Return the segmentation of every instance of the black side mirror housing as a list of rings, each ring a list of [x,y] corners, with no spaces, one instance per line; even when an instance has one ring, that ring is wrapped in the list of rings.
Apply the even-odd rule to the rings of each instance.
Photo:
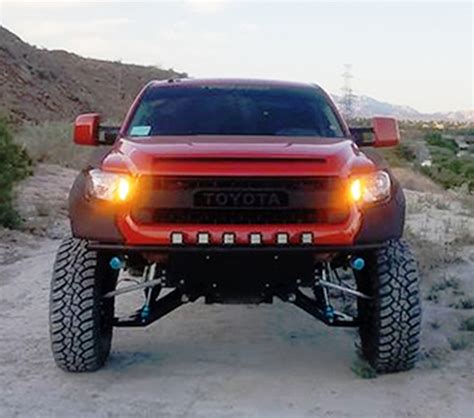
[[[99,141],[101,145],[113,145],[116,140],[119,134],[120,129],[119,127],[107,126],[99,126],[100,137]]]

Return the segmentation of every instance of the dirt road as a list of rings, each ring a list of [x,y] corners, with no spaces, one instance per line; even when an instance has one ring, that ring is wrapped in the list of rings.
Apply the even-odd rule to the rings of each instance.
[[[58,240],[24,234],[0,231],[0,291],[0,417],[313,417],[469,417],[474,409],[473,351],[470,347],[455,351],[446,347],[447,335],[460,331],[457,313],[472,315],[472,310],[456,310],[448,307],[449,288],[436,288],[438,303],[425,300],[424,357],[414,371],[367,380],[359,377],[351,371],[355,356],[353,331],[327,328],[292,306],[281,303],[263,307],[187,305],[147,329],[118,329],[115,333],[111,358],[104,369],[96,373],[75,375],[65,373],[56,368],[50,354],[47,316],[50,273]],[[448,268],[460,277],[456,292],[473,290],[465,284],[474,282],[469,257]],[[425,295],[447,273],[442,267],[433,269],[425,280]],[[415,223],[424,226],[419,213],[412,209]],[[35,230],[48,230],[39,226],[35,223]]]
[[[411,372],[365,380],[354,375],[350,368],[354,358],[353,337],[349,331],[328,329],[303,313],[282,303],[260,308],[240,306],[210,307],[200,304],[186,306],[146,330],[116,330],[112,357],[104,370],[92,374],[72,375],[63,373],[53,364],[49,350],[47,315],[49,277],[57,241],[41,240],[26,258],[0,268],[0,321],[2,330],[0,349],[0,416],[50,417],[63,416],[98,417],[120,416],[201,417],[245,417],[278,416],[301,417],[327,416],[442,417],[468,416],[474,406],[472,372],[452,365],[447,369],[418,369]]]

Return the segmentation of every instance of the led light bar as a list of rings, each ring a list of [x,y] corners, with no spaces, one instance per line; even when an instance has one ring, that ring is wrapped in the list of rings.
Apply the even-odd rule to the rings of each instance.
[[[250,244],[255,245],[260,245],[262,242],[262,237],[260,233],[251,233],[250,236]]]
[[[301,236],[301,243],[304,244],[312,244],[313,242],[313,234],[311,233],[303,233]]]
[[[171,235],[171,243],[174,245],[180,245],[184,243],[184,238],[183,233],[179,232],[173,232]]]
[[[233,233],[224,233],[223,236],[223,244],[228,245],[233,245],[235,242],[235,234]]]
[[[236,244],[236,234],[233,232],[226,232],[222,234],[222,245],[232,245]],[[208,232],[199,232],[197,235],[197,244],[202,245],[209,245],[211,242],[211,234]],[[184,234],[181,232],[172,232],[170,236],[172,245],[180,245],[184,244]],[[279,245],[286,245],[290,244],[290,238],[288,233],[284,232],[280,232],[276,234],[276,243]],[[255,233],[249,233],[249,241],[251,245],[261,245],[263,242],[263,238],[261,233]],[[300,239],[301,244],[313,244],[314,240],[313,232],[305,232],[301,234]]]
[[[285,245],[288,244],[289,240],[288,234],[286,233],[278,233],[277,236],[277,244],[281,245]]]
[[[209,233],[205,232],[201,232],[199,233],[198,234],[198,241],[197,239],[198,244],[202,245],[206,245],[210,243],[210,237]]]

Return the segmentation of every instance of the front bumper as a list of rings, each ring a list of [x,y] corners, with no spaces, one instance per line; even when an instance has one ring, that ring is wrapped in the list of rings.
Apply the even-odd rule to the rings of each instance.
[[[295,248],[295,250],[322,252],[326,249],[350,248],[354,246],[376,244],[401,237],[403,231],[405,206],[403,191],[398,185],[395,186],[393,196],[388,202],[361,211],[355,205],[351,207],[348,217],[343,222],[335,224],[251,224],[247,225],[205,224],[140,224],[134,221],[127,206],[116,207],[109,204],[98,204],[85,198],[84,187],[84,176],[82,173],[76,181],[70,195],[70,216],[73,236],[95,242],[128,249],[145,247],[164,251],[173,250],[181,251],[178,247],[172,244],[171,235],[176,232],[182,233],[184,248],[193,248],[197,251],[203,251],[204,247],[230,249],[224,243],[223,235],[230,233],[235,236],[235,242],[232,248],[248,248],[254,251],[259,250],[259,245],[250,245],[250,236],[255,233],[261,235],[261,246],[270,249]],[[207,246],[200,245],[197,240],[200,233],[208,233],[209,241]],[[288,238],[288,245],[278,245],[278,234],[286,234]],[[312,237],[312,244],[303,243],[302,236],[309,233]]]
[[[306,253],[310,254],[327,253],[342,253],[353,254],[379,248],[385,246],[387,242],[380,242],[367,244],[347,245],[309,245],[291,246],[287,245],[271,246],[256,245],[250,246],[218,246],[206,245],[194,246],[176,245],[172,246],[150,245],[129,245],[123,244],[103,243],[95,241],[89,241],[88,248],[92,250],[113,252],[114,253],[129,253],[133,252],[144,253],[167,254],[175,253],[179,254],[194,253],[273,253]]]
[[[330,225],[322,224],[289,224],[267,225],[215,225],[211,224],[189,225],[164,224],[158,225],[142,225],[135,223],[130,215],[117,216],[117,227],[125,238],[125,244],[134,245],[146,245],[167,246],[173,244],[172,235],[177,232],[183,236],[183,245],[202,247],[199,243],[199,234],[206,234],[208,238],[208,245],[220,246],[225,245],[224,234],[233,234],[235,246],[246,246],[252,244],[251,235],[258,235],[260,239],[260,244],[264,246],[272,246],[278,243],[278,235],[283,234],[287,236],[288,245],[294,245],[299,247],[303,245],[321,246],[326,245],[352,245],[354,237],[361,225],[361,213],[354,207],[347,218],[343,223]],[[304,244],[303,235],[311,234],[311,244]]]

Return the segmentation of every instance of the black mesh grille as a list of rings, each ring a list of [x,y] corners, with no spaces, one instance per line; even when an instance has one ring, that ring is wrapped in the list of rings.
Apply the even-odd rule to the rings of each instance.
[[[348,206],[334,205],[335,197],[341,196],[341,179],[331,177],[317,178],[169,178],[147,177],[142,180],[139,188],[141,196],[136,201],[140,204],[132,209],[132,216],[137,223],[148,224],[207,224],[211,225],[226,224],[232,225],[287,224],[331,224],[343,222],[348,217]],[[202,190],[214,192],[238,190],[243,192],[256,190],[265,194],[266,190],[289,197],[282,207],[204,207],[196,197]]]

